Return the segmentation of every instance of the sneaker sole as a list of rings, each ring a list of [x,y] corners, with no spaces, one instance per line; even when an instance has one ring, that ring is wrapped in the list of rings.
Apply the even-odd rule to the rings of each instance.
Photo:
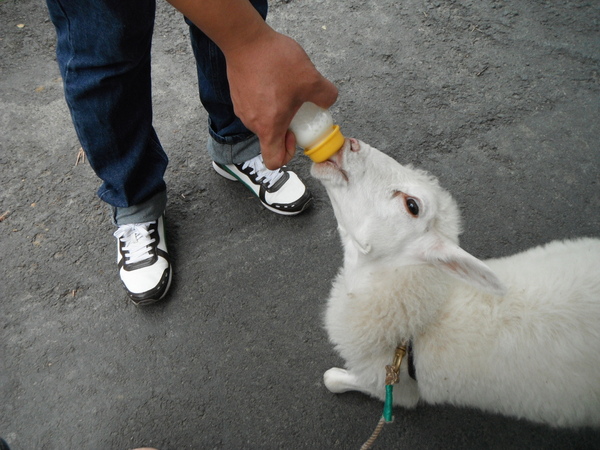
[[[169,272],[168,281],[164,291],[160,297],[156,298],[151,297],[149,298],[145,298],[139,299],[135,298],[132,294],[127,291],[128,296],[134,305],[139,306],[146,306],[160,301],[165,298],[170,288],[172,281],[173,276],[172,266],[169,266]]]
[[[231,181],[239,181],[258,198],[262,206],[271,211],[278,214],[282,215],[291,216],[299,214],[306,210],[310,206],[312,202],[312,198],[306,202],[303,206],[301,210],[289,212],[274,208],[267,204],[263,202],[257,194],[254,189],[233,173],[225,169],[221,168],[218,164],[213,161],[212,164],[215,171],[222,177]]]

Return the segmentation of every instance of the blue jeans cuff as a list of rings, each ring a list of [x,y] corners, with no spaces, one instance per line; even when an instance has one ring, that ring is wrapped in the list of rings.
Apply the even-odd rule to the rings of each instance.
[[[240,164],[260,154],[260,144],[256,135],[252,135],[247,139],[233,144],[225,143],[221,143],[214,139],[211,134],[208,140],[207,146],[209,155],[212,159],[214,161],[221,164]]]
[[[165,212],[167,201],[167,195],[166,190],[160,192],[141,204],[128,207],[117,207],[111,206],[113,224],[119,226],[129,224],[150,222],[159,218]]]

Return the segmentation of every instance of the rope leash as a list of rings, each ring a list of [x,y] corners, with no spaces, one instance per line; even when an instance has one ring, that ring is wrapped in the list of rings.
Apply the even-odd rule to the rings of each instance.
[[[386,422],[383,416],[382,416],[379,421],[375,429],[369,439],[362,445],[360,450],[366,450],[370,449],[382,430]]]
[[[360,450],[369,450],[383,429],[384,425],[393,421],[393,385],[399,383],[399,378],[400,366],[404,357],[406,354],[406,340],[396,348],[393,363],[392,365],[386,365],[386,379],[385,381],[386,395],[384,403],[383,414],[369,439],[362,445]]]

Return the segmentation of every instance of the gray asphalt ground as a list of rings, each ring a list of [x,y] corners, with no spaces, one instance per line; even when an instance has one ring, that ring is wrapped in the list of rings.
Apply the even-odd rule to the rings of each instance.
[[[2,126],[0,161],[0,255],[0,435],[15,449],[126,449],[146,445],[162,449],[357,449],[368,438],[381,414],[382,404],[359,394],[331,395],[322,384],[322,373],[340,362],[322,328],[322,315],[331,282],[342,261],[334,217],[323,188],[309,176],[310,161],[301,155],[290,164],[306,181],[316,198],[313,209],[296,218],[279,217],[265,210],[241,187],[214,174],[206,153],[206,116],[198,101],[193,60],[184,21],[169,5],[160,1],[153,50],[154,68],[155,126],[172,161],[166,177],[169,186],[168,233],[176,265],[173,288],[168,301],[141,310],[127,301],[117,276],[115,242],[105,206],[94,195],[99,183],[86,162],[75,163],[79,145],[71,124],[54,55],[54,31],[43,2],[28,0],[0,1],[0,115]],[[272,1],[270,25],[300,41],[320,70],[340,88],[340,98],[331,111],[345,135],[360,138],[400,160],[433,172],[460,202],[465,222],[462,246],[480,258],[507,255],[550,240],[583,236],[600,236],[600,63],[599,1],[486,0],[373,0]],[[412,410],[395,409],[395,422],[385,428],[375,447],[382,449],[600,449],[600,431],[555,429],[464,408],[424,405]]]

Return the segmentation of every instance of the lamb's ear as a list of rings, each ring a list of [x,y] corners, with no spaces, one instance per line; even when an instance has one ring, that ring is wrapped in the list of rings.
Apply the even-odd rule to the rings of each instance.
[[[498,295],[503,295],[507,292],[503,284],[491,270],[487,265],[464,250],[457,245],[448,240],[440,238],[428,249],[424,255],[426,261],[445,271],[447,273],[472,285]]]

